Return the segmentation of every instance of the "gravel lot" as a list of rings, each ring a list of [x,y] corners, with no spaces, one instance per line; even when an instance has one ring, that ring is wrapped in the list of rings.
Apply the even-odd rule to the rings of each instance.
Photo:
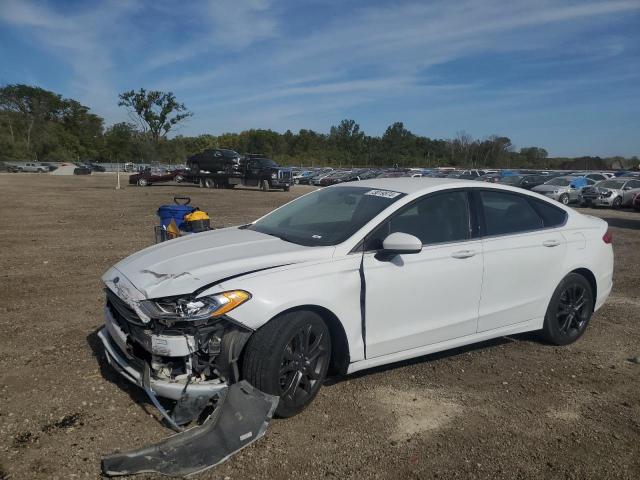
[[[529,335],[504,338],[330,381],[309,409],[293,419],[273,421],[265,437],[221,466],[196,478],[244,479],[249,478],[488,478],[640,479],[640,365],[630,360],[640,354],[640,213],[631,211],[589,210],[590,214],[606,218],[612,226],[616,256],[615,288],[609,301],[595,316],[583,339],[570,347],[549,347]],[[119,379],[106,365],[95,334],[102,322],[103,291],[99,276],[114,262],[152,243],[156,208],[178,194],[192,195],[193,203],[210,213],[217,228],[249,221],[309,189],[298,186],[288,193],[251,190],[204,190],[189,186],[163,185],[114,191],[115,177],[107,174],[84,177],[56,177],[32,174],[1,174],[0,179],[0,266],[0,479],[55,478],[99,478],[100,455],[136,447],[162,439],[170,433],[152,417],[157,416],[142,394]]]

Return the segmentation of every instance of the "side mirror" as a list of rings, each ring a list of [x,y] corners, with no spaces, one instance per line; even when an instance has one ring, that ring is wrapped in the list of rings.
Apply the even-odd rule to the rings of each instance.
[[[412,235],[400,232],[395,232],[386,237],[383,242],[383,248],[376,254],[376,258],[380,260],[388,260],[397,255],[404,254],[411,254],[420,253],[422,249],[422,242],[416,237]]]
[[[624,186],[622,190],[627,191],[632,190],[632,187],[628,186]]]

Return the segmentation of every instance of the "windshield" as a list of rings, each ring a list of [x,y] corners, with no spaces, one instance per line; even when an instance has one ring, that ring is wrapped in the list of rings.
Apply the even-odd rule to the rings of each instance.
[[[545,183],[546,185],[561,186],[569,186],[571,182],[572,179],[562,178],[555,178],[551,180],[550,180]]]
[[[626,181],[618,180],[606,180],[601,182],[596,186],[600,187],[612,189],[622,189]]]
[[[293,243],[309,246],[320,246],[335,245],[347,239],[374,217],[406,194],[387,190],[348,186],[319,190],[298,199],[274,211],[246,228],[252,230],[271,235]]]

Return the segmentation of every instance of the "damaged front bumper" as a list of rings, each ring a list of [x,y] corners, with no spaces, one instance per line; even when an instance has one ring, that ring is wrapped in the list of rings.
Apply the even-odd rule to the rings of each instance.
[[[108,308],[105,307],[105,327],[98,332],[98,336],[103,344],[109,364],[127,380],[143,389],[144,365],[143,361],[127,354],[128,335],[118,326]],[[211,382],[192,383],[162,380],[150,376],[149,386],[157,396],[177,401],[185,395],[208,395],[212,396],[226,388],[227,384],[219,380]],[[162,336],[154,336],[153,340],[163,340]],[[183,341],[188,342],[184,337],[177,337]]]
[[[260,391],[239,378],[238,361],[241,352],[252,331],[225,317],[212,322],[191,323],[182,325],[154,323],[153,319],[141,320],[132,305],[115,295],[114,291],[107,291],[107,303],[104,309],[105,326],[98,332],[109,364],[128,381],[143,389],[170,426],[179,433],[157,444],[134,451],[103,457],[102,468],[105,475],[127,475],[145,472],[156,472],[168,475],[185,475],[198,472],[216,465],[263,435],[280,399]],[[170,400],[173,407],[165,409],[158,397]],[[189,424],[197,425],[187,429],[183,427]]]

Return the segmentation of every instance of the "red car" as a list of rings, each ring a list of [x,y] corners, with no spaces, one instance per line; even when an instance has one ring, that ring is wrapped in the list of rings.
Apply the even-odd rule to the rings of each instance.
[[[129,180],[129,185],[148,186],[154,183],[164,183],[172,181],[180,182],[184,180],[184,172],[180,170],[169,171],[163,170],[157,170],[153,171],[149,169],[144,170],[144,171],[130,175]]]

